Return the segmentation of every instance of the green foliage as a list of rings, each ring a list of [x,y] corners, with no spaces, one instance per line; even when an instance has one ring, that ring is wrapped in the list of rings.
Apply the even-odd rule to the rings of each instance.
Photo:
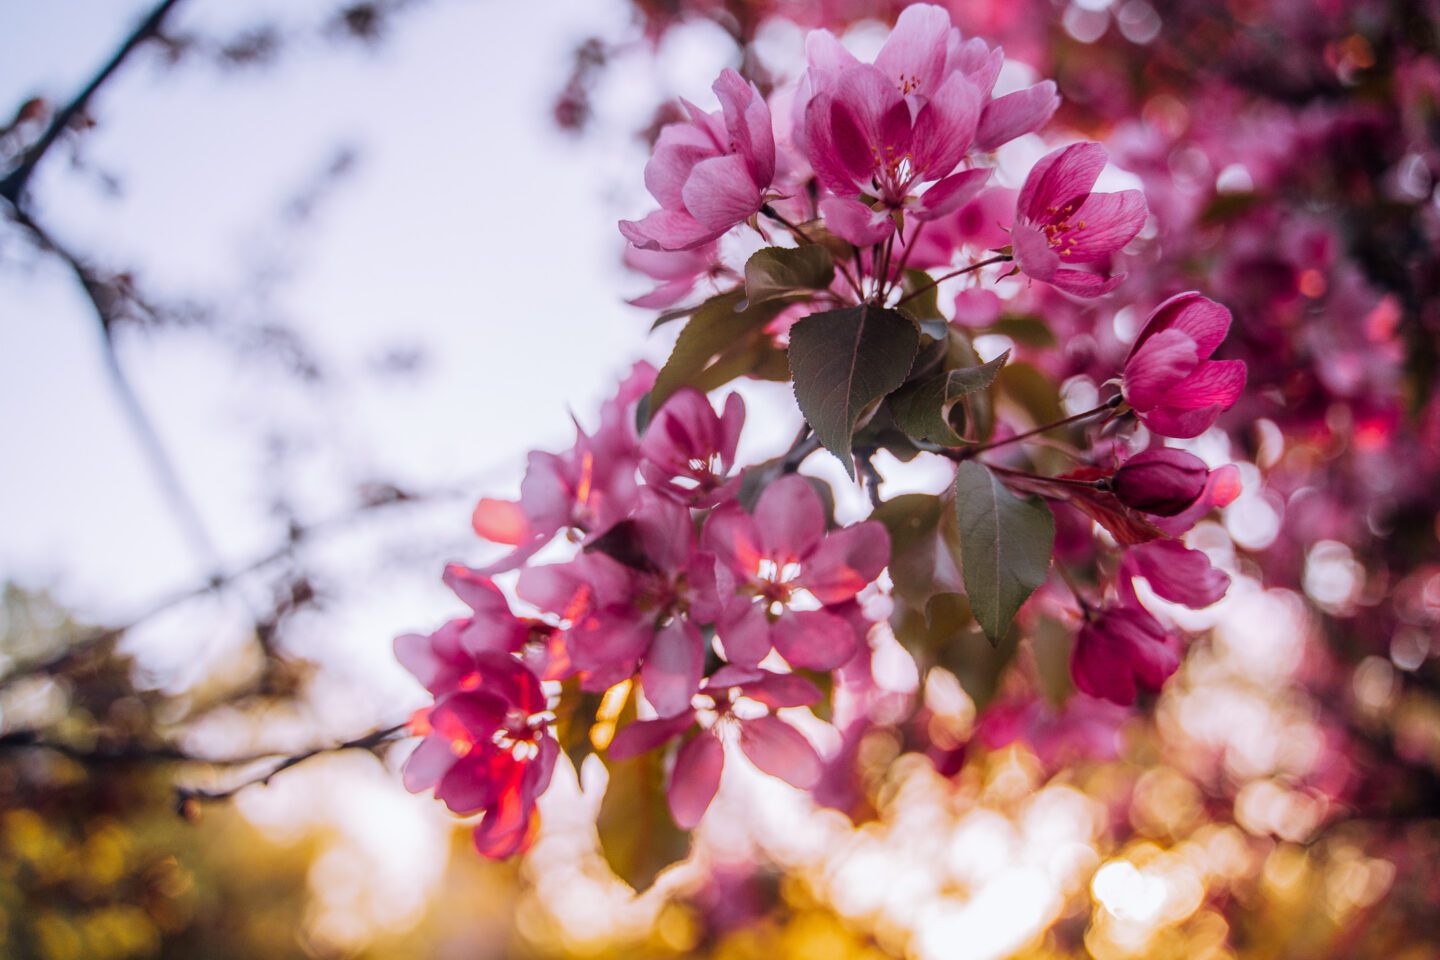
[[[815,291],[828,289],[834,277],[834,264],[829,250],[817,243],[793,248],[767,247],[753,254],[745,265],[745,293],[750,307],[773,301],[806,297]]]
[[[964,445],[967,441],[959,431],[964,429],[964,417],[957,417],[957,406],[968,397],[990,386],[1008,359],[1008,351],[989,362],[978,366],[947,370],[923,380],[907,384],[891,397],[889,403],[894,422],[913,438],[951,447]]]
[[[920,333],[914,321],[895,311],[866,304],[813,314],[799,321],[791,330],[789,358],[797,402],[822,445],[839,458],[852,479],[855,475],[851,454],[854,434],[858,425],[886,395],[903,384],[910,371],[920,346]]]
[[[653,750],[628,760],[608,762],[609,781],[596,821],[602,853],[615,874],[639,892],[647,889],[664,869],[684,858],[689,852],[690,834],[676,826],[669,812],[665,792],[664,751]]]
[[[716,388],[740,376],[757,373],[768,378],[784,378],[783,356],[762,329],[785,307],[782,300],[744,306],[744,292],[737,290],[712,298],[697,309],[680,334],[670,356],[660,371],[642,417],[641,428],[676,390],[688,386],[705,392]]]
[[[975,616],[992,644],[997,644],[1006,636],[1013,618],[1025,601],[1047,578],[1054,538],[1054,517],[1042,500],[1016,498],[990,469],[972,460],[958,464],[955,483],[955,502],[960,538],[964,581]]]

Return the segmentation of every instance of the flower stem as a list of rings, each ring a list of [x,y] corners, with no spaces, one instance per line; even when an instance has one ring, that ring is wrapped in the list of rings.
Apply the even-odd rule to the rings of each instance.
[[[1006,254],[997,254],[997,255],[953,271],[933,280],[928,284],[920,287],[901,298],[893,306],[897,307],[937,286],[941,283],[992,264],[1011,261],[1012,257]]]
[[[958,461],[970,459],[981,453],[1031,438],[1057,428],[1077,423],[1110,413],[1122,402],[1123,396],[1118,394],[1095,408],[1018,434],[988,443],[946,452],[942,454]]]

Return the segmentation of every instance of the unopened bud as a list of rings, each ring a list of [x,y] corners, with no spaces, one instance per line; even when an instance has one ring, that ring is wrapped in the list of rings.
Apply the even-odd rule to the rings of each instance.
[[[1204,462],[1190,453],[1178,449],[1162,448],[1144,452],[1132,458],[1115,472],[1111,484],[1114,494],[1125,505],[1142,512],[1160,516],[1175,516],[1191,506],[1204,490],[1209,471]]]

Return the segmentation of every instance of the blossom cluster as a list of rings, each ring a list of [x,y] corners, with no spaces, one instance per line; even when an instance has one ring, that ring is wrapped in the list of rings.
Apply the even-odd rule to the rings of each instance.
[[[612,765],[661,750],[673,752],[666,794],[676,825],[694,828],[716,794],[730,745],[761,769],[838,806],[851,747],[823,758],[792,718],[839,688],[849,692],[830,717],[849,746],[872,724],[870,656],[888,630],[923,669],[946,669],[962,636],[982,632],[997,648],[1041,618],[1059,622],[1073,635],[1070,669],[1080,696],[1127,706],[1176,672],[1186,645],[1162,604],[1204,608],[1224,596],[1230,578],[1182,539],[1195,524],[1239,494],[1238,472],[1165,442],[1200,437],[1243,395],[1245,363],[1218,358],[1232,320],[1226,307],[1194,291],[1163,298],[1094,388],[1095,407],[1066,416],[1054,381],[1055,341],[1085,304],[1126,295],[1125,261],[1150,216],[1142,191],[1096,192],[1108,155],[1098,142],[1061,145],[1033,164],[1018,191],[1002,185],[995,151],[1024,136],[1036,142],[1060,103],[1051,81],[996,94],[1005,55],[979,38],[964,38],[941,7],[909,5],[872,62],[862,62],[825,29],[809,34],[804,70],[769,98],[734,70],[715,81],[716,111],[685,102],[685,120],[660,129],[643,179],[658,208],[620,224],[630,265],[659,284],[635,303],[687,322],[663,370],[640,364],[566,453],[532,452],[518,500],[481,499],[472,516],[477,536],[510,551],[481,568],[451,565],[446,580],[473,612],[429,635],[400,638],[396,652],[436,699],[412,724],[424,739],[405,768],[411,790],[432,790],[457,814],[483,813],[475,834],[481,853],[506,857],[527,845],[562,742],[602,751]],[[740,377],[790,381],[804,426],[791,448],[750,466],[736,459],[747,409],[737,392],[715,407],[707,394]],[[822,447],[869,493],[871,518],[837,527],[833,491],[800,469]],[[954,469],[944,492],[885,499],[878,457],[897,463],[938,456]],[[1037,346],[1016,335],[1018,311],[1035,309],[1045,335]],[[987,336],[1011,347],[985,359],[978,341]]]

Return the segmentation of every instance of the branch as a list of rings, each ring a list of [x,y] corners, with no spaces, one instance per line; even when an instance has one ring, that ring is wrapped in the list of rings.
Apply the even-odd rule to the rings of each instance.
[[[47,152],[75,119],[85,111],[91,99],[138,47],[159,35],[164,20],[180,0],[162,0],[125,40],[119,48],[75,98],[57,113],[50,124],[37,141],[27,149],[19,164],[0,183],[0,196],[7,200],[17,211],[22,207],[25,188],[34,171]]]
[[[458,491],[445,490],[423,494],[414,494],[392,488],[382,488],[374,498],[349,511],[306,525],[292,525],[285,543],[231,571],[215,574],[200,584],[181,590],[161,599],[124,625],[99,629],[81,637],[48,659],[22,667],[15,672],[0,678],[0,691],[20,678],[59,670],[76,658],[104,643],[118,639],[136,626],[183,603],[211,593],[223,591],[236,581],[266,568],[292,555],[301,544],[330,529],[341,527],[374,510],[444,497],[465,495]]]
[[[358,749],[372,752],[389,741],[397,734],[407,730],[408,723],[400,723],[385,728],[377,729],[354,739],[338,744],[315,747],[301,753],[286,757],[264,774],[247,779],[231,787],[220,790],[210,790],[176,786],[177,805],[182,811],[194,801],[222,801],[230,798],[247,787],[255,785],[268,785],[271,779],[282,772],[320,755]],[[229,764],[239,761],[222,761]]]

